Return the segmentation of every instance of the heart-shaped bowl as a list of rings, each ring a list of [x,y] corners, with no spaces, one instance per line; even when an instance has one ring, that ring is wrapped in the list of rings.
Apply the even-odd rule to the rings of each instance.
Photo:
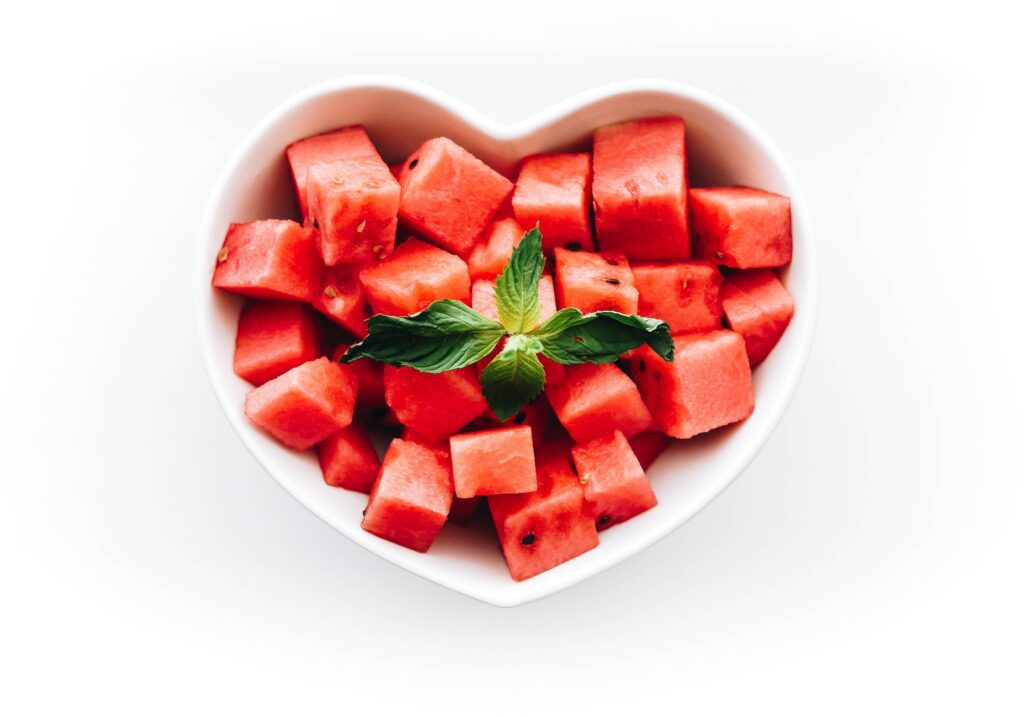
[[[210,198],[199,234],[195,265],[195,297],[200,348],[214,389],[227,416],[251,453],[292,496],[345,536],[384,559],[435,582],[496,606],[513,606],[553,594],[610,567],[644,549],[683,524],[729,485],[753,458],[778,423],[796,387],[811,345],[817,299],[816,265],[810,224],[804,197],[783,155],[748,116],[710,93],[676,82],[643,80],[616,83],[583,93],[517,125],[501,125],[435,89],[401,78],[358,75],[317,84],[287,100],[258,124],[229,160]],[[663,114],[681,115],[686,121],[692,186],[748,185],[787,195],[792,199],[794,259],[780,275],[797,303],[796,315],[773,353],[754,372],[756,410],[745,422],[673,445],[648,472],[660,504],[647,512],[601,533],[600,546],[543,574],[518,583],[509,576],[493,529],[446,526],[428,553],[421,554],[376,537],[359,527],[367,496],[325,485],[314,453],[291,452],[250,423],[243,414],[243,399],[251,387],[231,370],[235,332],[242,300],[210,287],[215,258],[230,222],[295,216],[293,189],[283,149],[295,140],[346,125],[363,124],[388,163],[399,162],[429,137],[447,136],[507,176],[529,154],[587,148],[594,128],[621,120]]]

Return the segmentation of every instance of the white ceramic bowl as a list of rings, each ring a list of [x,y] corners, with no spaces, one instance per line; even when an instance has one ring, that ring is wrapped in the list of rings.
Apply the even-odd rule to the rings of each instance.
[[[757,453],[779,421],[795,389],[811,345],[817,299],[816,263],[809,219],[802,192],[780,151],[749,117],[712,94],[675,82],[642,80],[611,84],[569,99],[528,120],[512,126],[499,124],[437,90],[405,79],[363,76],[333,80],[314,86],[287,100],[258,124],[230,159],[211,195],[199,235],[195,265],[195,295],[200,347],[214,390],[230,420],[248,449],[281,485],[311,511],[357,544],[405,569],[470,596],[498,606],[513,606],[553,594],[623,561],[679,527],[731,483]],[[249,423],[243,413],[243,399],[250,386],[232,372],[232,352],[241,299],[212,289],[210,283],[216,255],[230,222],[293,216],[294,208],[290,176],[283,150],[292,141],[341,126],[363,123],[388,163],[400,161],[426,139],[444,134],[506,175],[524,155],[583,147],[595,128],[617,121],[658,114],[678,114],[686,119],[692,186],[747,184],[792,197],[794,260],[782,276],[797,305],[795,317],[773,354],[754,372],[756,411],[742,424],[674,445],[648,472],[660,505],[633,519],[601,533],[600,547],[521,584],[511,580],[493,534],[447,525],[428,554],[421,554],[380,539],[359,528],[365,496],[325,485],[314,454],[290,452]],[[658,576],[650,575],[652,589]]]

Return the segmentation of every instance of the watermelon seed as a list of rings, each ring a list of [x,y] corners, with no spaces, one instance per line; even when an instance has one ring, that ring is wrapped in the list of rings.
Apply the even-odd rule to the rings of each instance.
[[[609,284],[614,285],[620,285],[621,281],[615,278],[604,278],[604,281]]]
[[[408,165],[408,169],[412,170],[413,169],[417,166],[418,162],[418,158],[414,158]]]
[[[526,419],[526,415],[524,411],[519,411],[514,418],[514,422],[517,424],[522,424]]]
[[[531,531],[524,536],[521,540],[522,545],[528,546],[534,543],[536,539],[536,537]]]
[[[720,260],[724,260],[725,259],[725,255],[724,253],[720,251],[716,251],[715,253],[716,257]]]
[[[366,226],[366,221],[364,220],[357,225],[355,229],[356,233],[362,233],[364,230]]]
[[[568,242],[565,246],[565,248],[571,251],[579,251],[582,247],[581,242],[572,241],[574,242]]]
[[[367,509],[363,509],[362,511],[362,515],[365,517],[367,511],[365,510]]]
[[[339,185],[341,185],[345,183],[345,178],[340,176],[336,176],[332,179],[332,183]]]
[[[218,254],[217,259],[219,263],[224,263],[227,259],[229,254],[229,250],[227,247],[223,247]]]
[[[333,286],[329,286],[324,290],[324,294],[329,298],[335,298],[339,295],[337,289]]]
[[[646,372],[646,360],[642,358],[639,362],[639,370],[642,372]]]
[[[597,524],[601,526],[607,525],[611,520],[610,516],[606,515],[602,515],[599,519]]]
[[[312,222],[312,225],[314,229],[319,230],[319,223],[318,221],[315,217]]]
[[[375,255],[379,255],[384,251],[384,247],[381,245],[373,245],[372,250]]]

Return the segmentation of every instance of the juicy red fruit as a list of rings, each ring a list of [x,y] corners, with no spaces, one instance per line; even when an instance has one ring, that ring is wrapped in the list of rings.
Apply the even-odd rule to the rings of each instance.
[[[446,438],[486,411],[488,406],[482,392],[475,368],[471,366],[438,374],[427,374],[408,367],[385,366],[384,373],[385,396],[388,405],[394,412],[402,424],[428,440],[438,441]]]
[[[769,355],[785,331],[794,313],[795,306],[792,298],[782,283],[771,270],[764,269],[738,272],[729,276],[725,283],[722,302],[729,325],[743,336],[751,367],[758,365]]]
[[[628,314],[636,314],[638,306],[638,293],[629,263],[624,254],[612,252],[577,252],[555,248],[556,298],[560,308],[574,307],[585,313],[607,310]]]
[[[655,506],[657,500],[641,465],[623,434],[619,430],[577,445],[572,448],[572,455],[580,481],[584,487],[584,496],[595,518],[597,529],[602,530],[629,519]]]
[[[367,156],[379,156],[376,149],[362,126],[355,125],[302,139],[286,147],[286,154],[292,174],[301,213],[304,220],[308,217],[308,207],[306,187],[308,170],[315,164],[335,161],[347,158]]]
[[[788,197],[748,187],[717,187],[690,189],[689,198],[693,223],[695,253],[703,258],[725,266],[742,269],[778,267],[788,264],[792,257],[792,234],[790,201]]]
[[[355,422],[328,437],[318,447],[318,457],[325,482],[329,485],[363,493],[370,493],[380,468],[380,461],[365,429]]]
[[[321,337],[315,316],[308,306],[296,302],[274,301],[252,301],[244,306],[239,317],[234,356],[234,370],[237,375],[255,385],[259,386],[301,364],[319,357],[321,353]]]
[[[539,224],[543,237],[544,251],[550,254],[555,247],[562,246],[577,249],[594,249],[590,223],[591,191],[591,159],[588,153],[536,155],[523,160],[512,198],[512,205],[517,220],[522,226],[531,228]]]
[[[212,281],[214,287],[253,298],[294,300],[308,302],[313,300],[318,290],[322,264],[315,250],[313,231],[289,220],[260,220],[241,224],[231,224],[222,247],[218,253]]]
[[[613,364],[567,366],[565,378],[559,383],[548,387],[548,399],[558,419],[576,442],[583,442],[617,429],[628,437],[650,429],[653,424],[651,414],[641,398],[638,388],[623,371]]]
[[[449,298],[469,303],[470,299],[470,279],[467,265],[462,259],[448,252],[415,239],[408,239],[399,246],[392,256],[378,265],[365,268],[359,274],[362,285],[374,313],[394,315],[405,315],[422,310],[434,301]]]
[[[532,436],[530,426],[510,426],[457,435],[450,438],[450,447],[456,497],[470,499],[474,496],[531,492],[537,489],[537,483]]]

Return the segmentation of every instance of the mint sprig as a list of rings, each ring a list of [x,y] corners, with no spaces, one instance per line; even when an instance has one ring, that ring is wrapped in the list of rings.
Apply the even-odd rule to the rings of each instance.
[[[542,237],[538,226],[526,233],[497,279],[495,292],[500,322],[484,317],[460,301],[438,300],[420,312],[404,317],[377,314],[368,320],[368,337],[352,346],[340,359],[345,364],[364,357],[398,366],[407,366],[432,374],[466,367],[488,356],[504,337],[508,337],[501,350],[479,375],[483,393],[499,420],[504,421],[518,412],[522,405],[535,400],[545,388],[545,374],[539,355],[561,364],[608,363],[615,361],[621,354],[645,344],[667,361],[674,360],[674,344],[668,323],[656,319],[604,310],[584,315],[576,308],[563,308],[541,324],[538,286],[545,262],[541,247]]]

